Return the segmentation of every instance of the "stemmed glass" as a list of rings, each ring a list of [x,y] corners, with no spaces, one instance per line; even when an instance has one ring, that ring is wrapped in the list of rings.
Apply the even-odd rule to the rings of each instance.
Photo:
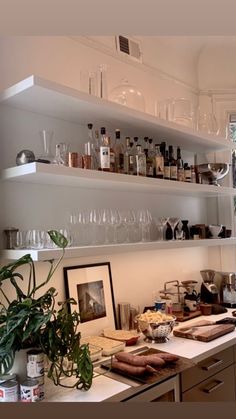
[[[164,227],[166,226],[168,219],[167,217],[160,217],[159,216],[158,221],[161,231],[161,235],[160,239],[161,241],[164,240]]]
[[[143,242],[150,241],[150,226],[152,219],[152,217],[150,211],[146,209],[139,209],[138,212],[137,218],[139,222],[141,225],[142,236],[141,241]]]
[[[101,214],[99,210],[95,209],[91,209],[89,212],[89,221],[91,228],[91,232],[92,238],[91,243],[92,245],[96,245],[98,242],[97,238],[98,232],[98,226],[100,225],[101,221]]]
[[[121,223],[121,216],[119,210],[115,209],[111,209],[111,224],[113,227],[113,233],[114,231],[113,239],[114,243],[117,243],[118,241],[118,237],[117,230],[119,226]]]
[[[180,218],[176,217],[168,217],[167,221],[169,224],[172,230],[172,240],[175,240],[174,233],[175,228],[180,221]]]
[[[101,217],[100,224],[104,226],[105,234],[105,239],[104,244],[109,244],[109,229],[111,222],[111,210],[106,208],[101,210]]]
[[[132,241],[131,234],[131,230],[134,226],[136,222],[136,218],[135,214],[133,210],[126,210],[121,212],[121,222],[123,223],[125,230],[125,237],[124,241],[125,243],[129,243]]]

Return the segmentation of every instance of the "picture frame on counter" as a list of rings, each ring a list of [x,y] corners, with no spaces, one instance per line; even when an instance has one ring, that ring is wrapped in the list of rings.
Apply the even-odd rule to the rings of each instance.
[[[101,263],[64,267],[63,270],[65,284],[66,298],[72,298],[76,301],[76,305],[69,305],[69,311],[74,310],[78,312],[80,316],[80,320],[79,329],[82,336],[86,336],[100,334],[104,328],[108,328],[117,329],[117,322],[114,296],[110,262]]]

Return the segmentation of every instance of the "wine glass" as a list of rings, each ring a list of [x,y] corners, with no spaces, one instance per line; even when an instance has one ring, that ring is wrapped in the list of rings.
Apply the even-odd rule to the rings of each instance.
[[[125,237],[124,242],[126,243],[130,243],[132,240],[131,229],[135,227],[134,226],[136,222],[136,218],[135,214],[133,210],[126,210],[121,212],[121,222],[123,223],[125,230]]]
[[[143,242],[150,241],[150,226],[152,218],[150,211],[146,209],[139,209],[138,212],[137,218],[139,222],[141,225],[142,236],[141,241]]]
[[[180,221],[180,218],[176,217],[168,217],[167,221],[169,224],[172,230],[172,240],[175,240],[174,232],[175,228]]]
[[[96,245],[98,241],[97,237],[98,233],[98,228],[101,222],[101,214],[99,210],[95,209],[91,209],[89,212],[89,221],[91,228],[91,232],[92,238],[91,243],[92,245]]]
[[[168,217],[159,217],[158,220],[159,225],[161,230],[160,239],[161,241],[164,240],[164,227],[166,226],[168,219]]]
[[[113,239],[114,243],[117,243],[118,241],[117,230],[119,226],[121,223],[121,216],[119,210],[115,209],[113,210],[112,208],[111,213],[111,225],[113,226],[113,230],[114,234]]]
[[[109,233],[111,222],[111,210],[107,208],[101,210],[101,217],[100,224],[103,225],[105,233],[105,239],[104,244],[109,244]]]

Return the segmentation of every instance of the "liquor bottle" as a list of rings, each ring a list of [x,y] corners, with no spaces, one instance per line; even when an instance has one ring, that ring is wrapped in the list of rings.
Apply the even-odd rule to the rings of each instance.
[[[112,138],[108,137],[108,144],[110,148],[110,171],[114,173],[116,172],[115,152],[112,146],[111,139]]]
[[[180,181],[184,182],[185,180],[185,176],[183,162],[181,156],[181,150],[179,146],[177,149],[177,162],[176,160],[177,166],[177,180]]]
[[[195,165],[191,165],[190,167],[191,171],[191,183],[197,183],[197,179],[196,170],[197,169]]]
[[[191,170],[189,165],[187,164],[189,163],[184,163],[184,170],[185,182],[187,182],[191,183]]]
[[[126,148],[124,154],[124,173],[127,174],[134,174],[134,156],[132,148],[133,148],[133,143],[130,138],[131,137],[126,137]]]
[[[164,160],[163,156],[160,151],[160,146],[159,144],[155,144],[155,177],[158,178],[163,179],[164,175]]]
[[[94,124],[90,123],[87,125],[88,129],[88,139],[86,143],[85,141],[84,148],[84,154],[82,155],[83,167],[87,169],[92,169],[97,170],[99,166],[99,156],[100,150],[98,145],[98,141],[97,143],[94,138],[92,128],[93,130],[93,125]]]
[[[170,163],[169,159],[168,150],[165,151],[164,167],[164,179],[168,179],[169,181],[170,177]]]
[[[140,144],[137,144],[136,149],[137,149],[136,158],[136,172],[137,176],[146,176],[146,157],[144,152],[142,152],[142,148]]]
[[[169,148],[169,154],[170,170],[170,179],[176,181],[177,181],[177,164],[175,158],[174,160],[173,150],[173,146],[170,145]]]
[[[134,148],[134,142],[131,138],[129,142],[130,147],[129,162],[129,168],[128,170],[130,175],[135,175],[137,171],[136,170],[136,154],[137,150],[135,146]]]
[[[115,135],[114,151],[115,155],[115,172],[120,173],[124,173],[124,146],[122,142],[121,141],[120,134],[120,130],[116,128]]]
[[[145,153],[146,157],[147,158],[149,146],[148,145],[148,139],[150,139],[146,136],[145,135],[143,142],[143,152]]]
[[[153,141],[150,137],[148,141],[149,144],[146,157],[146,169],[147,177],[154,177],[154,173],[155,157],[155,153],[153,145]]]
[[[134,150],[135,150],[138,144],[138,137],[137,136],[133,138],[134,142]]]
[[[164,160],[165,158],[166,144],[165,140],[164,142],[163,140],[160,145],[160,151],[163,156]]]
[[[99,170],[106,171],[110,171],[110,150],[109,141],[107,136],[105,127],[103,127],[101,128],[100,147],[100,159]]]

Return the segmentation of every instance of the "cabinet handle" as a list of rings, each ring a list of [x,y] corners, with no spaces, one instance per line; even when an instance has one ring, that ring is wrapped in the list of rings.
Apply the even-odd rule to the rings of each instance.
[[[209,394],[216,390],[223,385],[224,385],[224,381],[217,381],[217,384],[212,386],[213,387],[208,388],[204,388],[202,391]]]
[[[204,366],[202,366],[202,369],[208,371],[212,369],[217,367],[223,363],[223,362],[222,358],[221,360],[215,360],[212,364]]]

